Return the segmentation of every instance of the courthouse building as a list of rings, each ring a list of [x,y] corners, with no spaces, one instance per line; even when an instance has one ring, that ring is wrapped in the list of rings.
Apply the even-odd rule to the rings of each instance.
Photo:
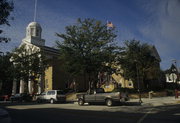
[[[45,57],[48,64],[48,66],[42,75],[35,81],[33,81],[29,79],[28,82],[24,82],[23,80],[18,81],[16,80],[13,81],[13,87],[12,94],[19,93],[24,93],[25,89],[25,86],[28,86],[28,91],[30,94],[35,93],[40,93],[43,91],[55,89],[64,89],[65,87],[65,78],[66,76],[60,66],[61,65],[58,59],[59,52],[60,51],[51,47],[45,46],[45,40],[41,38],[42,30],[42,29],[39,23],[35,22],[32,22],[27,26],[26,31],[26,35],[24,39],[22,41],[20,46],[25,45],[26,50],[30,49],[36,51],[42,51]]]

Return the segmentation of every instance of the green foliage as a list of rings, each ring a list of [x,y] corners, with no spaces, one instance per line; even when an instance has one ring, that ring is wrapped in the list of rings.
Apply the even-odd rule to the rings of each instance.
[[[121,55],[119,58],[119,63],[124,72],[120,73],[127,79],[131,79],[134,83],[134,85],[137,85],[137,81],[144,82],[147,82],[147,80],[152,79],[158,79],[158,78],[160,71],[159,64],[157,60],[153,54],[152,53],[151,46],[145,43],[140,43],[140,41],[132,40],[130,41],[126,41],[124,42],[125,46],[123,47],[124,51],[120,53],[122,54]],[[146,84],[148,83],[144,83]]]
[[[12,54],[11,61],[13,62],[14,66],[14,77],[18,79],[21,78],[25,80],[26,82],[29,78],[33,80],[34,80],[36,76],[37,79],[42,73],[43,73],[46,66],[43,54],[37,49],[33,49],[33,47],[31,47],[27,49],[26,46],[27,45],[23,45],[19,48],[16,48]]]
[[[116,36],[115,31],[114,29],[107,30],[106,24],[104,24],[100,21],[97,21],[93,19],[78,19],[76,24],[75,25],[71,25],[66,27],[66,33],[64,34],[57,33],[57,36],[63,39],[62,41],[57,41],[57,45],[60,50],[60,58],[63,62],[65,67],[65,70],[73,76],[77,76],[83,74],[87,74],[92,77],[96,79],[97,79],[97,73],[100,71],[107,71],[112,72],[111,65],[115,60],[116,55],[117,56],[118,52],[118,48],[115,44],[115,40]]]
[[[0,56],[0,83],[2,83],[2,88],[0,89],[2,89],[0,93],[5,94],[10,93],[11,89],[12,89],[11,84],[13,80],[13,71],[12,73],[13,69],[13,65],[9,60],[11,56],[10,53],[5,54],[7,55]]]
[[[8,19],[9,20],[8,16],[9,17],[11,12],[13,11],[13,3],[6,0],[0,0],[0,25],[6,25],[10,26]],[[0,35],[0,42],[5,41],[3,42],[7,42],[11,40],[10,39],[5,37],[1,37]],[[3,30],[0,29],[0,34],[3,33]]]

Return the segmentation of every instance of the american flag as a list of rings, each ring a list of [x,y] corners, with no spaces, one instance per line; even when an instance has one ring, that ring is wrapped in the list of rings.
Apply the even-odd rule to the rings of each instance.
[[[107,27],[108,29],[113,28],[114,28],[114,26],[112,22],[111,21],[107,21]]]

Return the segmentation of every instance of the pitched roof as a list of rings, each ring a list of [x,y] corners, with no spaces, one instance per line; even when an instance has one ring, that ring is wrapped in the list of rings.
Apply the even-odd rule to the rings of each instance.
[[[54,55],[59,55],[60,54],[59,50],[51,47],[45,46],[41,47],[41,49],[46,53]]]
[[[161,61],[161,59],[155,46],[153,45],[151,46],[149,46],[150,52],[151,50],[151,55],[155,57],[160,63]]]

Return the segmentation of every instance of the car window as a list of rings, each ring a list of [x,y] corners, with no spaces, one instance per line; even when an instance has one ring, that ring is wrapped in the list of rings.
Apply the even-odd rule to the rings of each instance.
[[[51,95],[55,95],[55,91],[51,91]]]
[[[48,91],[47,95],[55,95],[55,91]]]
[[[42,94],[41,92],[41,95],[45,95],[46,93],[47,92],[43,92]]]
[[[96,93],[104,93],[104,89],[100,88],[98,88],[97,90],[96,88]]]
[[[24,93],[19,94],[22,96],[26,96],[28,94]]]
[[[15,94],[15,97],[19,97],[21,95],[19,94]]]
[[[51,95],[51,91],[49,91],[48,90],[47,95]]]

